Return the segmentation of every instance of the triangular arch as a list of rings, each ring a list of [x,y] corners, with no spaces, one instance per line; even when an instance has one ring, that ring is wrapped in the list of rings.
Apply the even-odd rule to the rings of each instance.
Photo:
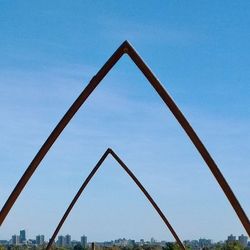
[[[141,183],[136,177],[133,173],[128,167],[122,160],[112,149],[108,148],[97,163],[85,180],[72,200],[57,226],[52,236],[49,241],[48,246],[47,244],[46,250],[50,249],[59,231],[66,220],[68,216],[71,211],[84,190],[87,186],[97,171],[102,165],[103,161],[104,162],[108,155],[111,155],[117,162],[133,180],[137,186],[143,193],[154,208],[163,221],[167,228],[168,228],[178,244],[182,250],[186,250],[182,242],[172,226],[164,214],[154,200],[147,191]]]
[[[187,120],[174,101],[157,78],[135,50],[128,41],[124,41],[92,79],[62,118],[55,128],[44,143],[28,167],[5,203],[0,213],[0,225],[1,225],[18,197],[40,163],[51,147],[56,140],[75,114],[99,84],[121,57],[125,54],[129,56],[148,80],[149,82],[159,95],[163,101],[170,110],[184,130],[200,154],[204,160],[226,196],[249,236],[250,236],[250,222],[248,218],[232,190],[213,159],[206,148],[203,144],[198,136]]]

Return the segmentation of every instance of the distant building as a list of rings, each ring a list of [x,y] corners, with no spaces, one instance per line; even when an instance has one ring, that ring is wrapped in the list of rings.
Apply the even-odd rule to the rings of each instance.
[[[36,244],[39,245],[40,245],[40,235],[36,236]]]
[[[81,243],[82,247],[87,248],[87,236],[83,235],[81,238]]]
[[[24,243],[26,240],[26,234],[25,230],[20,230],[20,243]]]
[[[45,243],[45,239],[44,235],[37,235],[36,238],[36,244],[39,245],[43,245]]]
[[[27,243],[32,245],[36,245],[36,240],[32,239],[29,239],[28,241],[27,239]]]
[[[127,245],[130,246],[135,246],[136,242],[135,244],[135,240],[130,239],[127,241]]]
[[[42,246],[45,242],[45,236],[44,235],[40,235],[40,242]]]
[[[81,242],[76,240],[71,240],[71,246],[73,249],[76,245],[77,246],[81,245]]]
[[[8,240],[0,240],[0,245],[8,245],[9,241],[8,243]]]
[[[67,246],[71,246],[71,235],[67,234],[65,237],[65,245]]]
[[[227,243],[232,243],[236,241],[236,236],[233,236],[232,233],[229,237],[228,235]]]
[[[244,247],[247,247],[248,241],[248,237],[243,235],[242,233],[242,235],[238,237],[238,240],[240,244]]]
[[[150,244],[155,244],[156,242],[156,241],[152,236],[150,242],[152,243]]]
[[[190,243],[190,247],[193,249],[199,249],[200,248],[199,245],[199,241],[197,240],[191,240]]]
[[[20,237],[17,235],[13,235],[12,238],[12,244],[15,245],[19,245],[20,243]]]
[[[119,246],[123,246],[121,247],[128,246],[130,244],[130,240],[128,240],[124,238],[123,239],[119,238],[121,239],[117,239],[114,241],[114,245]]]
[[[213,242],[209,239],[199,239],[199,247],[202,248],[207,248],[211,247],[212,243]]]
[[[65,240],[64,236],[60,235],[59,237],[58,235],[57,246],[61,247],[65,245]]]

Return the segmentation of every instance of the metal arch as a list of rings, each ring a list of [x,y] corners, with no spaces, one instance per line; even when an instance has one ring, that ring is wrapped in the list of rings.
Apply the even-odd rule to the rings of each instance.
[[[164,214],[150,195],[140,182],[132,172],[127,166],[121,159],[112,149],[108,148],[102,156],[96,165],[85,180],[80,188],[74,197],[64,214],[56,228],[52,236],[49,241],[48,246],[47,244],[46,250],[50,249],[58,233],[68,216],[77,201],[88,184],[109,154],[115,159],[118,163],[126,172],[133,180],[143,193],[154,208],[172,234],[178,244],[182,250],[186,250],[182,242],[166,217]]]
[[[250,222],[248,218],[240,204],[229,185],[220,171],[217,165],[191,126],[174,101],[157,78],[155,76],[128,41],[124,41],[121,45],[108,60],[93,78],[75,101],[63,117],[49,136],[36,155],[28,167],[5,203],[0,213],[0,225],[1,225],[18,197],[27,183],[38,166],[53,144],[78,110],[107,74],[121,57],[124,53],[128,54],[133,61],[138,67],[150,83],[173,114],[188,136],[204,160],[226,196],[249,236],[250,236]]]

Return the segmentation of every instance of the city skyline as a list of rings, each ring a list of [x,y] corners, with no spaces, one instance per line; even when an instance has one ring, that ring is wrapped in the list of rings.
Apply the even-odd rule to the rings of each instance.
[[[250,210],[249,201],[249,124],[249,74],[244,65],[249,65],[249,58],[244,57],[250,50],[249,45],[245,43],[249,35],[246,30],[245,10],[249,9],[249,4],[240,3],[237,9],[230,4],[211,4],[217,10],[210,14],[220,19],[213,18],[208,15],[206,20],[193,20],[191,15],[177,18],[183,30],[178,30],[170,16],[163,22],[164,12],[182,14],[178,4],[161,4],[159,20],[154,23],[158,28],[156,32],[164,41],[154,40],[145,33],[154,31],[149,21],[150,9],[133,20],[126,18],[117,22],[117,17],[127,15],[121,10],[122,4],[111,4],[108,18],[103,14],[92,24],[88,21],[95,8],[106,8],[100,4],[88,6],[90,11],[84,17],[76,10],[85,7],[78,3],[66,10],[60,6],[51,6],[52,13],[41,6],[19,22],[20,13],[30,6],[20,6],[14,11],[8,3],[1,3],[4,9],[0,26],[5,34],[0,49],[2,53],[0,75],[2,91],[0,112],[5,122],[0,126],[1,152],[0,203],[1,207],[40,146],[72,102],[122,40],[129,39],[173,96],[212,154],[248,215]],[[32,232],[42,231],[50,234],[82,180],[93,166],[106,147],[113,147],[128,164],[157,200],[182,238],[194,238],[201,233],[215,240],[226,236],[231,232],[239,235],[244,231],[234,212],[197,153],[169,112],[164,110],[161,102],[132,64],[125,57],[107,78],[65,131],[46,157],[41,167],[20,197],[0,230],[0,235],[6,235],[18,228],[30,227]],[[128,238],[153,235],[171,240],[170,234],[138,191],[110,159],[90,187],[86,191],[59,234],[74,230],[78,235],[81,227],[92,238],[114,238],[121,234]],[[65,33],[67,22],[61,15],[65,10],[68,15],[72,29]],[[58,29],[53,24],[50,30],[46,19],[53,23],[53,18],[63,20]],[[83,31],[93,34],[91,39],[79,34],[83,26]],[[94,40],[104,38],[105,47],[98,44]],[[190,13],[196,6],[192,4],[185,7]],[[236,13],[227,24],[227,15],[231,13]],[[138,27],[142,28],[144,36],[136,32]],[[205,8],[199,4],[199,9],[213,8],[207,4]],[[139,6],[135,4],[135,13],[139,14]],[[37,24],[42,35],[36,33]],[[106,36],[102,35],[106,28],[109,28]],[[36,19],[39,15],[38,23],[29,22]],[[115,36],[121,25],[122,32]],[[100,29],[95,29],[95,25],[100,25]],[[34,41],[35,33],[39,39]],[[213,27],[221,27],[219,31]],[[45,201],[51,205],[45,206]],[[104,108],[105,112],[99,113]]]
[[[33,244],[41,245],[49,243],[47,239],[46,241],[46,236],[43,234],[36,235],[34,239],[34,236],[33,238],[28,236],[26,238],[26,231],[27,230],[23,229],[21,231],[20,229],[20,234],[15,234],[11,236],[12,241],[10,244],[18,245],[21,244],[27,244],[28,241],[32,241]],[[239,242],[246,247],[250,242],[248,239],[249,237],[244,235],[244,234],[239,235],[238,238],[232,234],[226,237],[228,238],[226,239],[221,239],[221,240],[217,242],[212,240],[212,239],[201,238],[201,236],[198,240],[192,239],[185,239],[184,241],[186,245],[189,242],[195,241],[199,241],[210,242],[209,244],[215,244],[219,242],[226,242],[230,243],[238,241]],[[72,238],[70,233],[65,234],[67,235],[58,235],[56,241],[55,239],[55,244],[57,244],[57,246],[71,246],[71,243],[75,244],[79,243],[84,246],[86,247],[86,245],[92,242],[87,240],[87,236],[83,234],[78,240]],[[121,237],[117,239],[112,239],[114,240],[106,239],[104,242],[92,241],[101,244],[109,243],[110,242],[111,244],[117,242],[134,241],[135,243],[144,244],[152,243],[150,244],[158,243],[169,242],[163,239],[155,239],[152,235],[150,239],[143,239],[145,238],[137,239],[128,239]],[[0,239],[0,246],[2,241],[4,241],[4,239]]]

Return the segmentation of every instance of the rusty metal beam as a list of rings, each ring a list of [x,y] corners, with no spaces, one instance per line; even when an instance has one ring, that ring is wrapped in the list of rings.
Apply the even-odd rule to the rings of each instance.
[[[248,218],[240,204],[229,185],[220,171],[217,165],[199,138],[191,126],[174,101],[164,88],[160,82],[154,75],[135,50],[126,40],[109,59],[96,75],[92,79],[61,120],[50,135],[36,155],[17,184],[0,212],[0,225],[2,224],[5,218],[28,181],[50,148],[77,111],[90,95],[109,71],[116,63],[124,53],[127,53],[142,72],[159,95],[178,121],[204,160],[228,199],[249,236],[250,236],[250,222]]]
[[[169,229],[179,246],[184,250],[185,248],[182,242],[177,234],[164,214],[153,199],[147,191],[136,177],[132,172],[126,165],[112,149],[110,149],[110,153],[114,158],[127,173],[133,180],[140,189],[144,194],[147,198],[148,200],[157,212],[165,224],[168,229]]]
[[[109,154],[111,155],[133,180],[143,193],[162,219],[166,226],[170,231],[178,244],[182,250],[186,250],[182,242],[177,234],[164,214],[150,195],[140,182],[132,172],[127,166],[121,159],[112,149],[108,148],[102,156],[96,165],[88,176],[85,180],[73,199],[64,214],[56,228],[52,236],[49,241],[48,246],[47,244],[46,250],[50,249],[58,233],[74,206],[77,201],[88,184],[97,171],[104,161]]]
[[[31,177],[49,150],[56,140],[75,114],[102,80],[116,63],[124,53],[124,47],[126,47],[127,42],[124,42],[114,53],[108,60],[104,65],[98,72],[91,80],[79,96],[74,102],[44,143],[20,179],[12,192],[3,207],[0,213],[0,227],[3,222],[5,218],[14,204],[16,200]]]
[[[250,222],[248,218],[240,204],[229,185],[219,169],[219,168],[198,136],[187,120],[174,101],[157,78],[155,76],[136,51],[129,43],[127,46],[127,53],[144,75],[148,80],[164,102],[173,114],[188,136],[204,160],[228,199],[245,229],[250,237]]]
[[[106,150],[105,152],[100,159],[91,172],[85,180],[80,188],[74,197],[64,214],[56,228],[52,236],[49,241],[48,246],[47,244],[46,250],[50,249],[60,229],[64,223],[67,217],[77,201],[81,194],[88,184],[89,182],[95,174],[108,155],[109,154],[109,150]]]

